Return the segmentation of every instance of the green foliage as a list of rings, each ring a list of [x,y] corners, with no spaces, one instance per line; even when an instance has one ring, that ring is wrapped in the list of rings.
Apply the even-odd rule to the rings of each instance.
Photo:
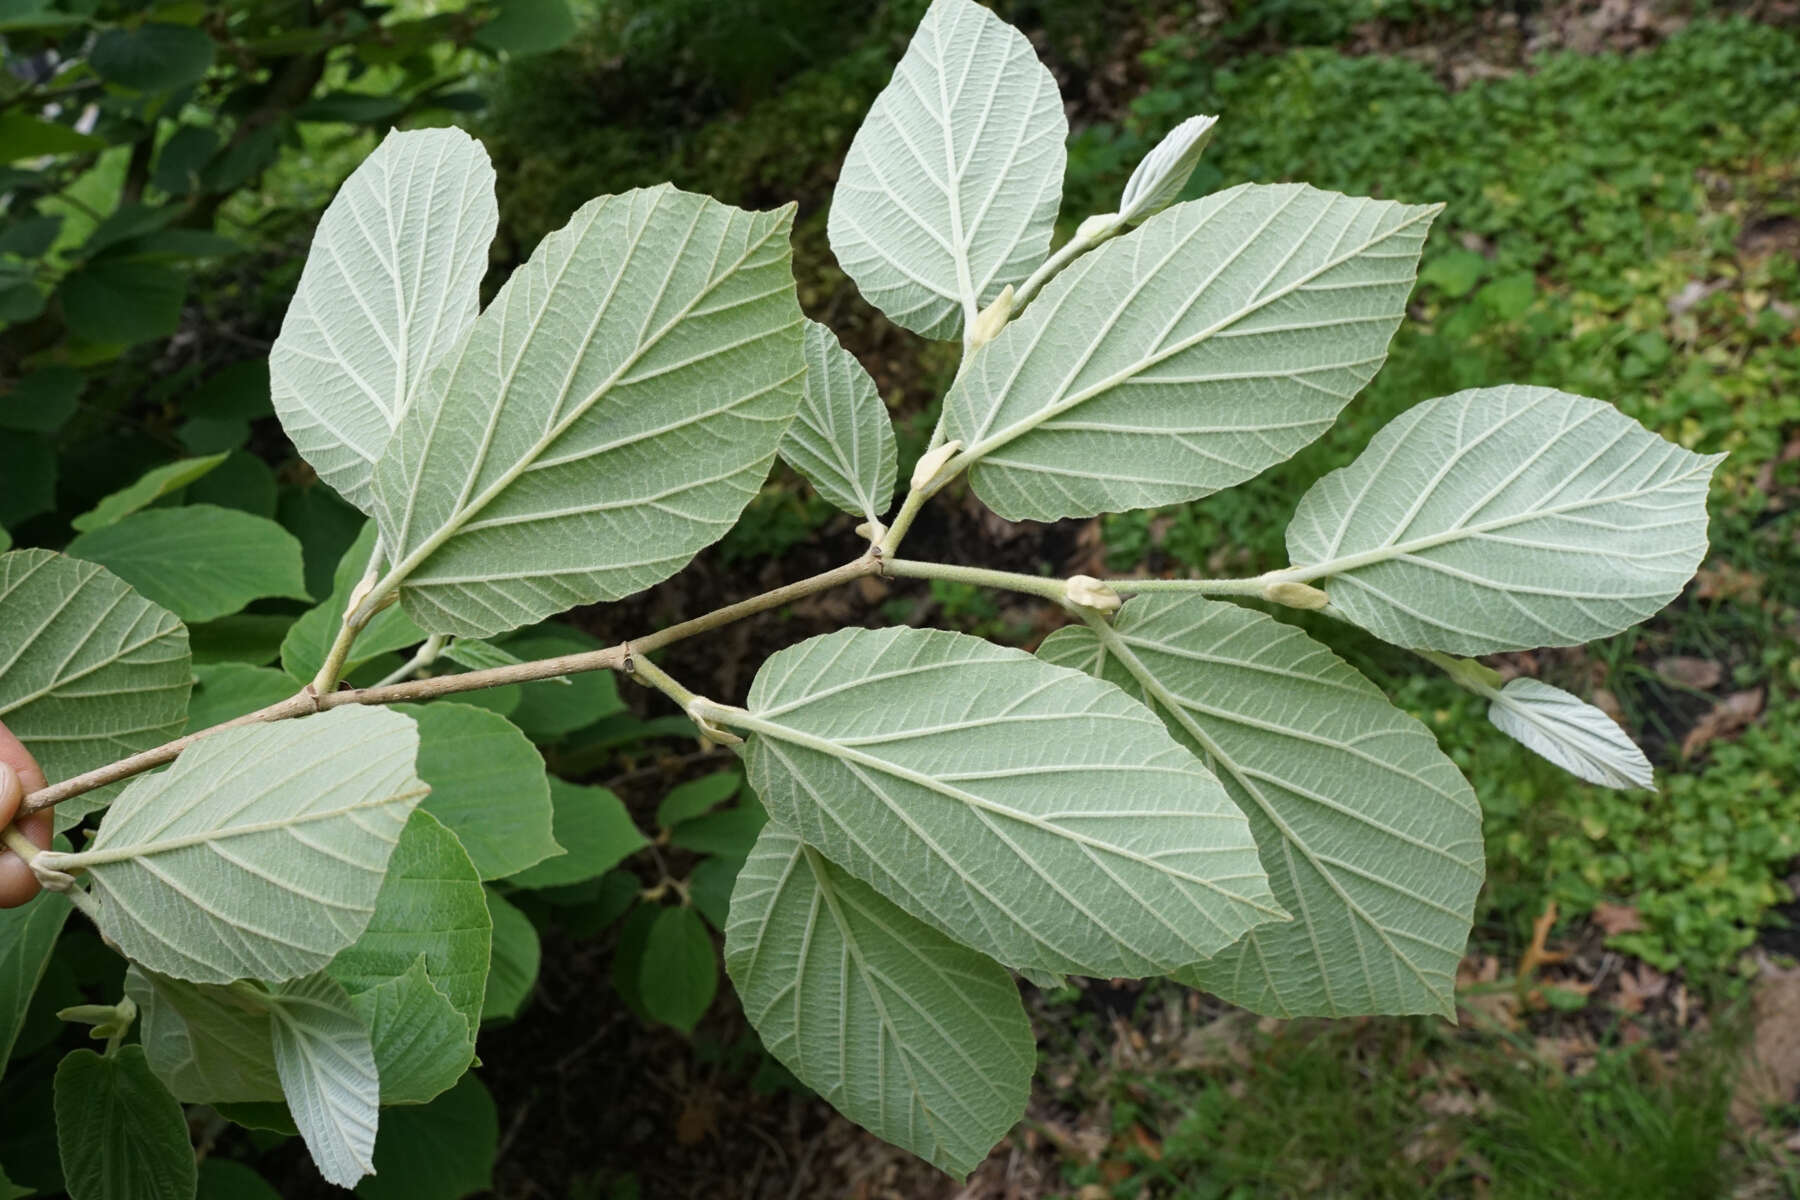
[[[370,131],[396,124],[439,124],[481,100],[462,86],[484,59],[510,59],[554,49],[574,33],[565,0],[478,0],[451,13],[294,5],[161,6],[147,16],[136,3],[43,0],[7,14],[3,48],[11,70],[0,74],[0,137],[9,165],[0,181],[0,388],[37,436],[44,501],[0,507],[0,523],[10,527],[59,506],[81,512],[93,482],[57,459],[56,450],[101,456],[108,464],[100,484],[168,460],[168,440],[157,437],[161,399],[140,394],[156,348],[231,282],[245,258],[285,258],[284,239],[338,180],[329,161],[340,146],[359,154]],[[249,421],[207,414],[198,395],[181,438],[195,454],[232,449],[249,442]],[[296,170],[313,173],[310,186],[284,203],[270,182]],[[141,436],[119,437],[119,422]]]
[[[482,1021],[511,1021],[531,999],[548,926],[618,931],[613,982],[632,1012],[690,1034],[716,999],[720,926],[752,1020],[798,1077],[870,1128],[956,1173],[970,1170],[1023,1111],[1031,1043],[1009,968],[1048,988],[1066,972],[1183,978],[1268,1013],[1454,1012],[1454,963],[1469,932],[1481,864],[1474,803],[1439,749],[1355,672],[1301,634],[1203,594],[1322,609],[1426,655],[1532,745],[1566,748],[1598,714],[1570,696],[1566,727],[1525,726],[1491,670],[1442,655],[1617,633],[1673,598],[1702,552],[1707,461],[1569,392],[1479,387],[1413,408],[1300,504],[1287,569],[1235,580],[1068,580],[900,558],[919,508],[962,473],[999,516],[1046,518],[1188,499],[1350,447],[1304,452],[1383,362],[1437,208],[1258,183],[1172,204],[1234,168],[1201,160],[1210,118],[1189,122],[1052,255],[1067,132],[1055,82],[1022,35],[972,0],[936,0],[849,148],[828,221],[808,224],[889,320],[963,346],[938,426],[906,432],[920,462],[895,514],[896,438],[880,395],[821,327],[803,325],[793,268],[794,206],[755,212],[657,183],[583,202],[476,311],[498,201],[482,147],[454,131],[396,132],[357,168],[321,220],[268,369],[176,365],[137,404],[164,442],[92,449],[82,399],[126,346],[178,328],[192,267],[235,251],[216,220],[305,181],[267,169],[300,124],[382,123],[449,100],[469,43],[510,55],[549,50],[571,31],[562,0],[509,0],[444,16],[266,29],[252,16],[200,25],[99,19],[89,70],[106,153],[72,145],[54,205],[23,183],[4,297],[36,410],[9,412],[7,521],[123,577],[36,548],[6,554],[0,584],[32,630],[0,671],[2,711],[69,763],[279,696],[276,648],[293,691],[272,720],[209,734],[124,790],[79,849],[18,850],[131,961],[73,976],[102,994],[99,1062],[248,1126],[299,1134],[325,1180],[379,1196],[397,1175],[446,1196],[491,1182],[496,1114],[467,1069]],[[1059,605],[1082,623],[1036,656],[947,631],[844,629],[778,652],[762,664],[743,709],[694,694],[650,654],[689,634],[877,573],[953,589],[997,585]],[[780,449],[823,495],[786,512],[834,502],[869,521],[861,558],[756,600],[609,648],[546,617],[656,585],[715,543],[726,560],[792,536],[778,521],[722,543],[750,509]],[[1426,258],[1428,315],[1445,335],[1550,338],[1536,257],[1438,248]],[[613,792],[545,776],[590,777],[625,745],[670,731],[740,748],[746,770],[688,779],[657,806],[652,842]],[[28,921],[7,954],[14,1029],[78,970]],[[666,695],[684,715],[648,721],[626,710],[606,673],[533,679],[529,660],[576,651]],[[796,76],[797,98],[879,87],[887,49],[868,43],[835,69]],[[862,101],[797,124],[791,99],[749,114],[751,139],[799,125],[840,146]],[[252,33],[299,74],[273,103],[237,91]],[[1335,33],[1308,5],[1241,10],[1232,37],[1263,25]],[[1648,331],[1627,341],[1617,378],[1650,380],[1675,351]],[[1150,55],[1177,93],[1223,85],[1165,44]],[[1633,228],[1601,220],[1586,270],[1623,273],[1611,242]],[[273,469],[280,442],[244,448],[273,413],[305,463]],[[474,703],[386,709],[499,679],[509,686]],[[65,442],[81,480],[60,488],[41,452]],[[195,653],[177,616],[199,622],[201,703],[186,706]],[[679,8],[675,29],[728,28],[731,16]],[[111,798],[72,783],[68,821]],[[145,694],[85,690],[129,668]],[[145,1021],[141,1054],[117,1048],[135,1010]],[[1570,312],[1632,303],[1595,287]],[[642,849],[659,874],[649,887],[623,864]],[[215,87],[240,98],[195,121]],[[347,45],[372,77],[350,90]],[[1484,187],[1475,228],[1504,210]],[[1251,64],[1278,73],[1308,54]]]
[[[1129,1074],[1099,1084],[1110,1100],[1116,1150],[1105,1157],[1116,1197],[1158,1193],[1224,1200],[1267,1193],[1390,1197],[1400,1200],[1487,1194],[1512,1200],[1601,1199],[1626,1194],[1663,1200],[1727,1194],[1732,1165],[1730,1030],[1699,1037],[1670,1063],[1640,1047],[1601,1046],[1586,1071],[1573,1077],[1502,1039],[1442,1032],[1409,1022],[1324,1026],[1303,1021],[1264,1034],[1226,1020],[1212,1029],[1219,1064],[1190,1074]],[[1092,1165],[1070,1165],[1064,1174],[1072,1191],[1099,1175]],[[1134,1124],[1158,1149],[1152,1158],[1131,1135]]]
[[[1599,902],[1631,903],[1643,919],[1644,929],[1611,937],[1608,943],[1666,970],[1685,968],[1701,979],[1731,971],[1741,952],[1753,945],[1766,913],[1792,899],[1785,880],[1800,846],[1800,796],[1791,783],[1800,760],[1800,740],[1793,732],[1800,705],[1790,697],[1774,703],[1763,721],[1746,730],[1740,739],[1712,744],[1704,771],[1665,774],[1657,801],[1649,804],[1631,794],[1570,785],[1553,767],[1520,759],[1497,737],[1474,738],[1453,754],[1475,782],[1490,818],[1491,904],[1522,938],[1546,901],[1555,901],[1566,915],[1590,912]],[[1435,695],[1423,702],[1438,707],[1439,728],[1462,727],[1472,714],[1464,698]]]

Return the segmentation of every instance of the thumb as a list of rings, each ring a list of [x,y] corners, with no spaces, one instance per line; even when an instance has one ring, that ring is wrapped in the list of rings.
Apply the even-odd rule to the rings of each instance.
[[[0,908],[16,907],[29,901],[39,891],[39,884],[29,865],[10,850],[0,849]],[[9,763],[0,760],[0,826],[11,823],[25,794],[24,783],[19,772]],[[51,814],[47,811],[26,818],[17,824],[29,841],[41,848],[49,847],[51,832]]]

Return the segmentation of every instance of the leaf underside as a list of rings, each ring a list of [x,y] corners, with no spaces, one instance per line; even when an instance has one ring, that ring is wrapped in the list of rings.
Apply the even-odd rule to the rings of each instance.
[[[453,352],[477,315],[481,282],[498,219],[493,170],[481,144],[456,128],[394,132],[353,172],[325,212],[269,360],[272,399],[287,435],[321,478],[362,511],[370,511],[372,470],[404,411],[423,389],[434,366]]]
[[[1260,926],[1215,957],[1175,973],[1177,978],[1261,1013],[1281,1016],[1432,1012],[1454,1015],[1454,975],[1466,943],[1483,868],[1479,807],[1468,785],[1422,724],[1392,706],[1373,685],[1305,633],[1247,609],[1198,597],[1142,596],[1127,602],[1105,634],[1077,626],[1055,632],[1039,647],[1042,657],[1116,681],[1158,713],[1175,736],[1204,757],[1248,816],[1278,901],[1296,917],[1291,924]]]
[[[195,743],[166,772],[137,779],[118,798],[91,844],[79,854],[46,853],[46,862],[88,872],[101,930],[131,958],[152,970],[192,982],[225,983],[240,979],[285,980],[316,972],[364,931],[402,826],[427,789],[412,772],[418,741],[413,721],[389,710],[351,706],[304,718],[226,730]]]
[[[779,449],[783,459],[815,486],[821,496],[841,510],[877,523],[891,506],[897,471],[895,440],[889,415],[873,380],[826,326],[808,321],[805,332],[804,350],[807,369],[802,404]]]
[[[1031,1028],[1012,979],[1002,967],[909,915],[778,826],[768,825],[738,876],[726,931],[726,963],[749,1018],[768,1049],[801,1080],[857,1124],[960,1177],[974,1169],[1023,1114],[1036,1057]]]
[[[973,0],[934,0],[888,85],[871,107],[846,156],[829,213],[828,231],[833,253],[867,300],[899,325],[930,338],[949,339],[963,335],[965,319],[991,302],[1006,285],[1021,282],[1049,250],[1066,160],[1067,123],[1055,81],[1023,35]]]
[[[50,780],[64,779],[168,741],[181,733],[192,678],[187,631],[172,614],[140,597],[102,567],[34,548],[0,555],[0,714],[0,721],[31,750]]]
[[[407,409],[374,472],[375,510],[384,551],[404,579],[400,605],[423,629],[481,638],[525,625],[577,605],[622,597],[663,580],[728,530],[762,483],[799,401],[804,367],[788,237],[793,208],[754,214],[666,186],[594,199],[543,241],[473,325],[459,355]]]
[[[1420,250],[1437,207],[1353,198],[1300,185],[1244,185],[1171,208],[1075,261],[1057,276],[1025,313],[972,355],[945,401],[945,429],[971,456],[970,482],[981,500],[1008,519],[1049,520],[1182,502],[1237,484],[1282,461],[1322,434],[1381,365],[1414,281]]]
[[[1384,427],[1356,461],[1322,478],[1303,497],[1288,528],[1289,557],[1329,593],[1335,612],[1397,645],[1468,655],[1584,643],[1620,632],[1655,613],[1679,593],[1706,553],[1708,482],[1723,455],[1699,456],[1666,441],[1601,401],[1545,388],[1509,385],[1469,390],[1418,404]]]
[[[817,637],[769,658],[751,688],[746,759],[750,782],[774,818],[907,912],[1009,966],[1107,977],[1157,974],[1217,953],[1255,925],[1286,917],[1271,900],[1247,822],[1212,775],[1140,705],[1114,686],[975,638],[936,630],[853,630]]]

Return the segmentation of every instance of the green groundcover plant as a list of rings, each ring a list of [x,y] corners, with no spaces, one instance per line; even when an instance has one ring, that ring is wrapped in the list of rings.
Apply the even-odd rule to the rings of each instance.
[[[1477,799],[1429,732],[1317,640],[1233,598],[1323,612],[1410,650],[1486,700],[1495,725],[1583,780],[1651,789],[1650,764],[1601,711],[1540,681],[1501,677],[1469,656],[1602,639],[1645,619],[1676,596],[1705,554],[1709,459],[1663,441],[1600,401],[1536,386],[1477,389],[1418,403],[1299,499],[1287,531],[1291,565],[1247,579],[1053,579],[902,556],[920,507],[957,480],[1004,519],[1044,521],[1188,502],[1252,478],[1319,437],[1382,364],[1437,207],[1254,184],[1179,202],[1215,120],[1184,121],[1134,171],[1118,203],[1051,252],[1068,133],[1056,86],[1023,37],[972,0],[937,0],[849,150],[828,223],[836,256],[874,306],[921,336],[962,342],[962,364],[898,507],[895,437],[875,385],[829,330],[801,317],[787,246],[792,210],[748,212],[666,186],[593,199],[546,239],[482,311],[477,292],[497,218],[492,173],[481,146],[454,129],[391,134],[326,211],[269,365],[276,412],[306,462],[369,520],[330,600],[293,626],[282,661],[306,686],[233,677],[208,690],[209,727],[187,732],[193,667],[180,607],[203,619],[255,595],[301,594],[291,564],[260,580],[166,568],[182,535],[214,557],[252,532],[192,507],[168,530],[138,520],[168,480],[146,480],[92,513],[70,556],[29,548],[0,556],[0,714],[55,781],[24,799],[23,813],[55,809],[66,840],[45,850],[6,830],[47,891],[0,923],[0,1033],[13,1030],[72,907],[131,962],[119,1002],[69,1011],[105,1043],[63,1060],[54,1096],[72,1196],[193,1196],[196,1174],[180,1105],[204,1103],[245,1122],[283,1102],[324,1178],[348,1188],[372,1171],[379,1131],[455,1087],[469,1066],[506,916],[482,883],[555,873],[565,825],[543,780],[500,796],[456,786],[484,763],[454,755],[493,714],[421,701],[609,670],[666,693],[709,741],[735,747],[769,819],[737,877],[725,923],[727,971],[768,1050],[845,1115],[957,1176],[968,1173],[1024,1113],[1035,1050],[1015,979],[1167,976],[1272,1016],[1433,1013],[1447,1017],[1484,863]],[[617,646],[523,657],[489,639],[665,580],[733,526],[779,455],[864,526],[867,552],[835,569]],[[1074,618],[1032,653],[945,630],[852,628],[810,639],[763,662],[742,708],[692,691],[655,664],[659,648],[870,575],[985,585],[1042,597]],[[711,949],[689,910],[658,915],[672,984]],[[357,663],[408,648],[412,657],[367,687],[343,684]],[[442,657],[469,669],[420,676]]]

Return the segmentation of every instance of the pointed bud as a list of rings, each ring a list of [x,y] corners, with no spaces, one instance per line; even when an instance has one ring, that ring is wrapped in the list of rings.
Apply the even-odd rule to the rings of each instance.
[[[1262,592],[1262,598],[1291,608],[1306,610],[1322,610],[1329,604],[1329,598],[1325,592],[1308,584],[1290,581],[1278,581],[1266,585]]]
[[[1065,598],[1071,604],[1106,614],[1117,612],[1123,603],[1118,593],[1103,581],[1087,575],[1073,575],[1065,581]]]
[[[959,440],[951,440],[922,456],[916,464],[911,477],[910,485],[913,491],[922,491],[936,482],[939,474],[945,466],[962,448],[963,443]]]
[[[873,545],[879,545],[887,531],[885,526],[879,521],[866,521],[855,526],[854,532],[857,536],[864,539]]]
[[[1122,194],[1120,207],[1123,223],[1135,226],[1169,206],[1185,187],[1211,137],[1219,117],[1213,116],[1193,116],[1184,121],[1168,134],[1145,158],[1131,176]]]
[[[989,342],[1005,327],[1012,314],[1014,291],[1013,285],[1008,284],[990,305],[980,312],[965,338],[966,349],[971,351]]]

